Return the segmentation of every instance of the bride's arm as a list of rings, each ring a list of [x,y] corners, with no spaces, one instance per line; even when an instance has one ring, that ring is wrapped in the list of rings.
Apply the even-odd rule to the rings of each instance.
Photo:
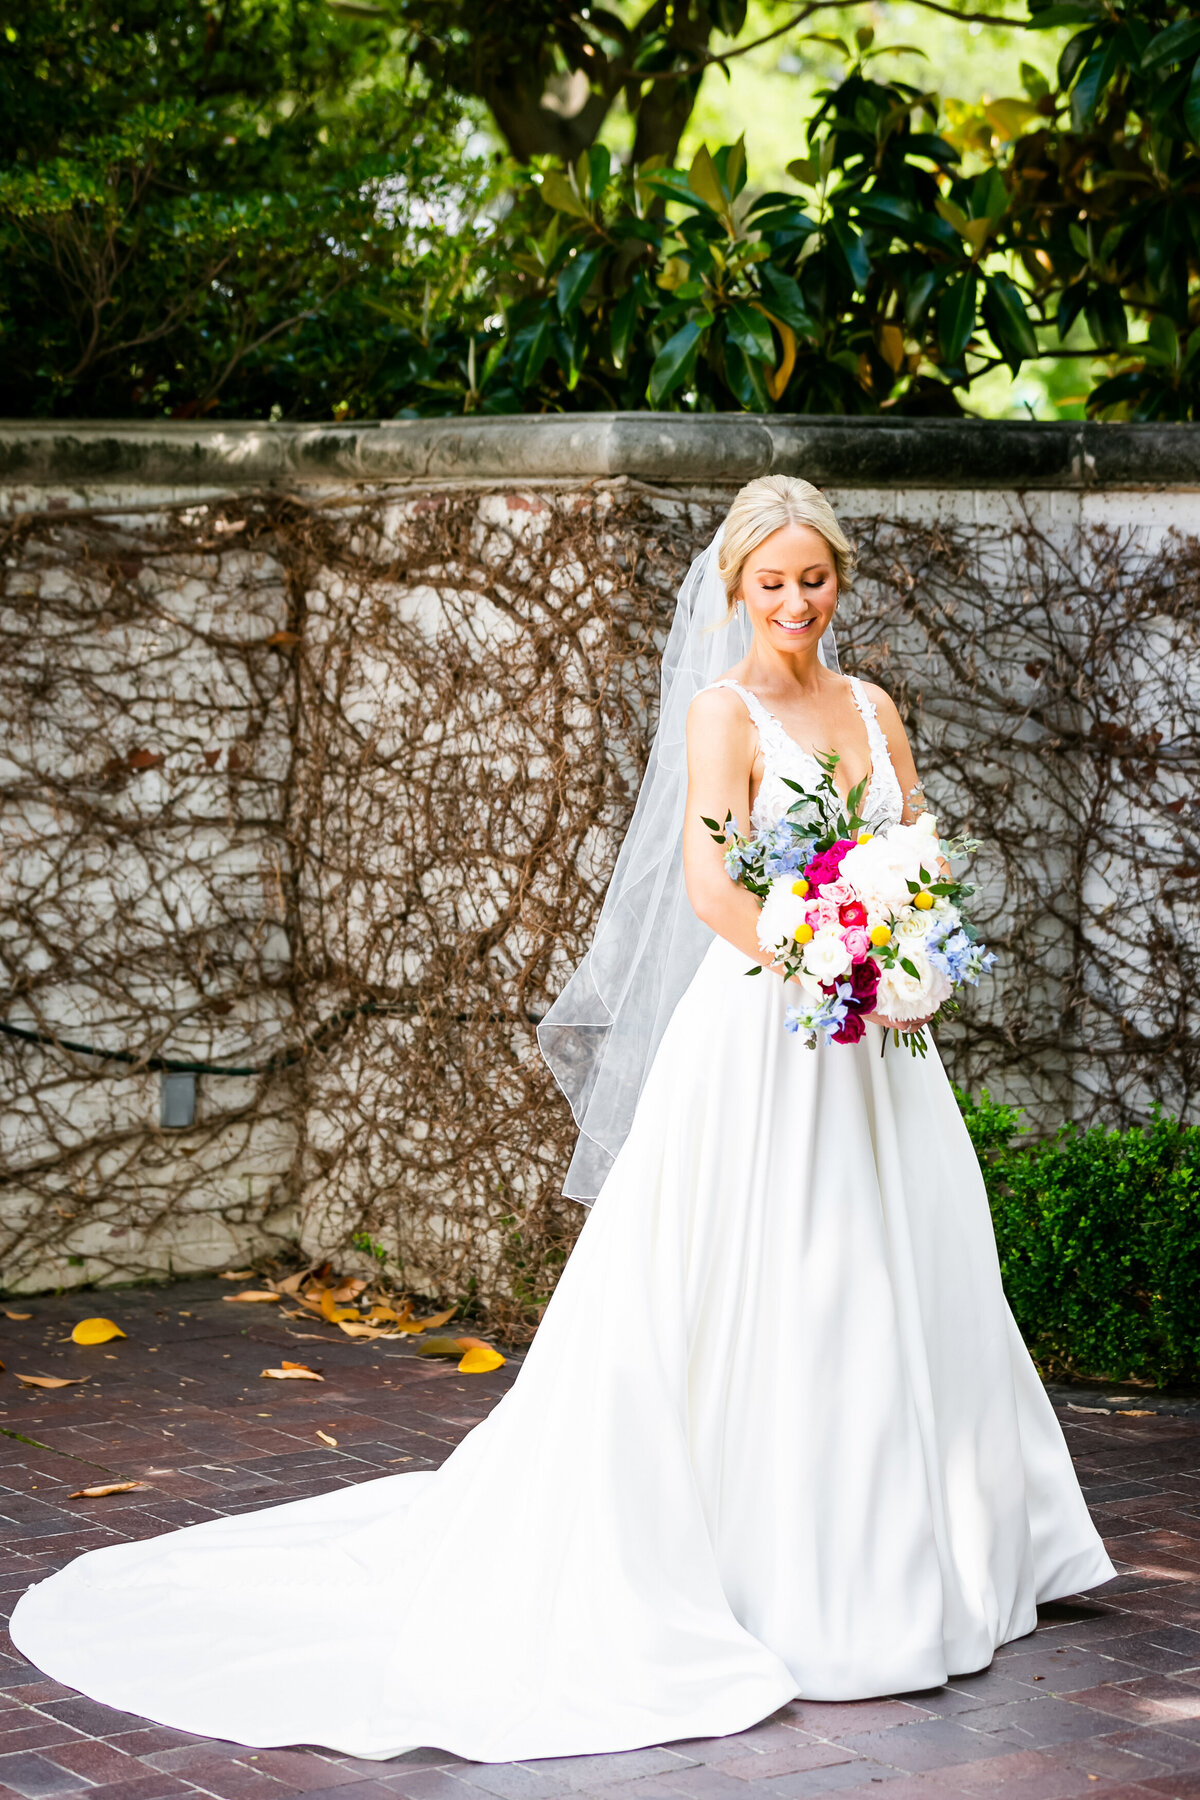
[[[701,920],[755,963],[770,965],[757,943],[758,900],[725,873],[722,850],[703,823],[704,815],[722,823],[730,813],[741,834],[749,830],[750,785],[757,744],[755,729],[743,703],[730,690],[716,689],[697,694],[689,710],[687,724],[688,792],[683,837],[684,875],[690,903]]]

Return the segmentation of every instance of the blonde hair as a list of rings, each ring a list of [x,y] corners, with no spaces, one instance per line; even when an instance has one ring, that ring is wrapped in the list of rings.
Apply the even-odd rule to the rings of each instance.
[[[752,480],[737,493],[726,517],[717,566],[725,588],[731,618],[746,561],[752,552],[770,536],[787,525],[803,525],[816,530],[825,540],[834,558],[839,592],[850,586],[856,555],[825,496],[812,483],[794,476],[770,475]]]

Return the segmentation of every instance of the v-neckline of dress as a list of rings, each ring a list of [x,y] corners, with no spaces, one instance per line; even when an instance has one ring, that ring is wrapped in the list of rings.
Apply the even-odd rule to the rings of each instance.
[[[863,813],[872,795],[876,779],[875,756],[870,725],[865,706],[860,696],[857,678],[848,675],[853,700],[864,725],[868,742],[869,765],[859,811]],[[731,683],[752,698],[791,746],[819,769],[822,769],[816,753],[800,744],[783,722],[766,704],[759,695],[735,680]],[[844,807],[848,803],[849,794],[843,794],[835,779],[834,784]]]

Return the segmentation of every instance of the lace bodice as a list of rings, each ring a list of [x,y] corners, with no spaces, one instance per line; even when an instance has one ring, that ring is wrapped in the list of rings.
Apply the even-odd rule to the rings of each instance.
[[[728,688],[737,693],[746,706],[757,729],[764,765],[762,781],[751,814],[751,827],[756,832],[776,823],[798,796],[785,785],[784,777],[811,786],[822,773],[814,755],[800,746],[755,694],[730,677],[711,684],[711,688]],[[900,822],[903,810],[903,796],[890,757],[886,737],[877,719],[876,708],[857,679],[849,677],[851,691],[866,727],[871,758],[871,774],[861,810],[865,823],[876,828]]]

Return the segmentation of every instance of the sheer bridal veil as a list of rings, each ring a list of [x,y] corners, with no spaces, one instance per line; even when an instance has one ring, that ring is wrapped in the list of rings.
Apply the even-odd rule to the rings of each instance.
[[[589,1204],[596,1197],[629,1130],[637,1101],[663,1030],[714,936],[692,911],[683,881],[682,837],[687,785],[685,732],[687,712],[694,696],[747,655],[753,633],[742,606],[726,625],[727,598],[717,564],[724,526],[691,565],[681,587],[662,662],[659,720],[637,801],[602,907],[591,947],[538,1027],[539,1048],[570,1104],[580,1134],[564,1185],[565,1196]],[[820,641],[821,660],[837,668],[832,628]]]

